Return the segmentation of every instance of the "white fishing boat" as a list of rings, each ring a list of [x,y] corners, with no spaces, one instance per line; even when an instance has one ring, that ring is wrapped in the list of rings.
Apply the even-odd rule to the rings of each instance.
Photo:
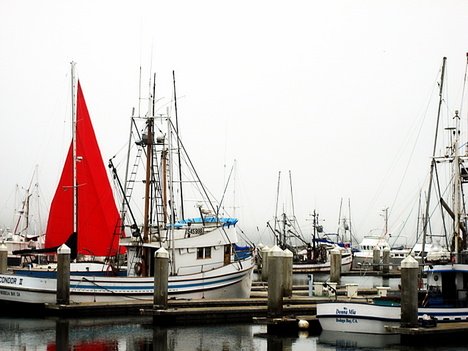
[[[54,251],[65,242],[71,249],[71,257],[84,267],[87,274],[78,272],[84,270],[71,268],[70,289],[70,302],[116,301],[152,299],[154,284],[154,253],[163,246],[170,254],[170,270],[168,292],[170,298],[222,298],[249,297],[254,261],[252,252],[238,249],[238,237],[236,231],[237,219],[223,216],[216,212],[210,199],[211,210],[205,209],[201,198],[195,208],[199,217],[186,217],[183,210],[176,209],[175,186],[179,186],[177,194],[182,203],[182,176],[175,182],[175,160],[182,160],[182,154],[187,155],[170,116],[155,115],[154,104],[156,100],[153,92],[149,99],[150,111],[143,117],[132,117],[132,135],[138,136],[138,142],[129,144],[128,156],[134,146],[139,160],[128,165],[124,183],[119,181],[116,169],[111,160],[109,165],[122,192],[123,209],[119,214],[99,148],[96,140],[80,83],[75,81],[74,64],[72,64],[73,129],[72,140],[61,178],[50,210],[46,234],[45,248],[28,252],[37,254]],[[53,269],[20,269],[0,276],[0,301],[42,304],[55,302],[57,282]],[[140,224],[131,206],[133,193],[137,194],[137,183],[144,185],[144,215]],[[105,274],[93,274],[95,267],[82,259],[107,258],[101,267]],[[146,178],[138,183],[136,167],[141,164]],[[143,129],[137,129],[137,121],[143,122]],[[208,194],[203,185],[198,181],[203,194]],[[164,134],[155,136],[155,131],[166,130]],[[119,265],[125,256],[124,266]]]
[[[445,201],[441,196],[436,204],[427,203],[422,246],[419,251],[426,254],[421,257],[424,270],[425,283],[420,286],[418,302],[418,319],[420,324],[428,326],[438,323],[466,323],[468,319],[468,290],[467,285],[468,277],[467,224],[467,218],[464,205],[462,186],[468,181],[466,166],[468,154],[460,155],[460,118],[455,110],[454,122],[456,127],[445,128],[450,132],[450,144],[443,156],[435,156],[437,138],[435,139],[432,159],[428,195],[429,200],[433,181],[438,187],[441,182],[439,176],[441,172],[435,170],[438,164],[450,165],[451,171],[447,179],[450,191],[445,194],[450,201]],[[323,329],[329,331],[343,331],[347,332],[381,334],[395,332],[391,327],[400,325],[401,310],[398,295],[386,298],[377,298],[371,303],[359,303],[348,301],[341,302],[337,301],[318,304],[317,309],[317,316]],[[444,220],[442,224],[450,224],[450,228],[445,228],[449,236],[447,242],[451,243],[449,256],[443,247],[428,249],[426,239],[430,216],[430,212],[440,212],[440,206],[445,210],[452,221]],[[442,100],[443,79],[445,68],[445,57],[443,61],[440,89],[439,112],[437,120],[439,125],[440,107]]]
[[[379,264],[382,262],[384,250],[389,250],[389,263],[393,269],[399,266],[402,260],[412,252],[411,248],[401,247],[392,247],[389,243],[390,235],[388,231],[388,208],[383,210],[385,225],[383,233],[379,234],[366,235],[359,244],[353,255],[353,270],[366,270],[373,269],[374,253],[375,249],[379,251]]]

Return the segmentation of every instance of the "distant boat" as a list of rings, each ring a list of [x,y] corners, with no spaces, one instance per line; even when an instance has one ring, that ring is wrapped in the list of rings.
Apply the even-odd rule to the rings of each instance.
[[[334,249],[338,249],[341,253],[341,260],[342,264],[341,271],[344,273],[350,271],[353,257],[351,249],[347,243],[343,243],[341,240],[333,241],[328,237],[322,237],[323,233],[323,228],[318,221],[318,214],[314,210],[313,219],[313,228],[310,238],[306,238],[302,233],[297,221],[294,211],[294,206],[292,190],[292,180],[291,173],[289,170],[289,177],[291,193],[292,215],[288,215],[285,211],[278,217],[277,212],[281,172],[278,173],[278,182],[277,201],[273,226],[269,221],[267,224],[274,236],[275,244],[284,250],[287,249],[293,253],[293,272],[300,273],[329,273],[331,267],[330,252]]]
[[[8,251],[8,266],[19,266],[24,263],[23,256],[19,255],[13,254],[14,251],[35,248],[39,248],[43,247],[44,241],[44,235],[41,223],[40,199],[38,178],[38,169],[37,165],[27,188],[23,189],[17,185],[16,190],[16,197],[19,198],[19,204],[15,204],[15,210],[14,223],[12,229],[8,227],[0,230],[0,242],[6,246]]]
[[[176,219],[175,198],[173,189],[174,159],[174,151],[181,142],[169,116],[156,116],[154,112],[154,94],[150,96],[150,110],[146,116],[137,118],[144,123],[144,130],[133,131],[141,138],[136,143],[137,155],[144,157],[146,179],[142,183],[145,187],[143,225],[138,224],[130,205],[130,194],[137,182],[127,177],[130,185],[122,187],[125,206],[121,216],[118,212],[86,106],[80,83],[75,83],[74,64],[72,64],[72,98],[77,85],[76,108],[72,108],[74,126],[72,142],[57,191],[51,206],[51,212],[47,228],[45,248],[34,251],[38,253],[53,251],[65,242],[71,249],[73,258],[108,257],[106,275],[72,273],[70,280],[70,302],[117,301],[128,301],[153,298],[154,278],[153,258],[155,251],[164,246],[170,254],[169,296],[173,298],[208,298],[249,297],[254,261],[252,253],[244,250],[238,255],[237,250],[236,219],[220,217],[215,211],[202,209],[202,205],[197,207],[200,217]],[[0,301],[42,304],[55,302],[57,282],[55,277],[33,270],[24,269],[0,276]],[[119,271],[119,259],[125,251],[125,276],[114,275]],[[168,128],[165,134],[156,136],[154,131]],[[110,166],[117,181],[117,172],[111,161]],[[130,236],[124,234],[127,227],[132,231]],[[122,218],[131,221],[129,226],[122,222]],[[162,122],[155,130],[155,122]],[[136,123],[132,116],[132,126]],[[132,170],[129,175],[135,176]]]
[[[401,247],[391,247],[388,240],[390,236],[387,229],[388,213],[388,207],[384,211],[385,228],[383,234],[370,235],[364,236],[363,240],[358,245],[353,255],[353,270],[368,270],[373,268],[374,250],[379,249],[379,264],[381,263],[384,250],[389,250],[389,264],[394,268],[399,266],[402,260],[412,252],[411,248]]]

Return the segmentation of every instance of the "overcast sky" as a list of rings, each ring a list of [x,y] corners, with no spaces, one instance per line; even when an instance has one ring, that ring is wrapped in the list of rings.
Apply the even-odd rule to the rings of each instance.
[[[341,198],[346,216],[349,198],[354,234],[358,237],[383,231],[382,209],[389,207],[389,230],[413,241],[419,192],[426,187],[437,112],[438,86],[442,57],[447,56],[446,92],[443,112],[446,120],[461,106],[468,40],[468,1],[364,1],[360,0],[300,1],[25,1],[2,0],[0,4],[0,131],[0,226],[12,226],[16,184],[26,187],[37,164],[44,203],[48,204],[53,196],[70,140],[70,61],[77,61],[77,70],[105,161],[120,151],[126,144],[131,110],[137,106],[140,65],[146,81],[150,71],[157,74],[157,94],[162,106],[170,104],[172,93],[172,69],[176,74],[181,135],[204,182],[220,199],[231,165],[237,160],[236,185],[236,213],[245,232],[264,242],[270,239],[265,223],[274,217],[278,173],[282,171],[280,206],[290,212],[289,171],[292,175],[296,218],[310,232],[310,214],[317,209],[327,231],[336,231]]]

